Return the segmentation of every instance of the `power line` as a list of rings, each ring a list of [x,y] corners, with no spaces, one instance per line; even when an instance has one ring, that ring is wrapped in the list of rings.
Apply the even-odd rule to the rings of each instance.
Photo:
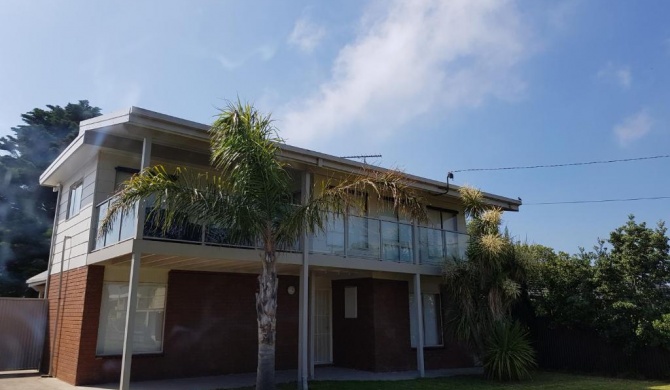
[[[657,197],[645,197],[635,198],[613,199],[589,200],[566,201],[552,202],[524,203],[523,206],[544,205],[574,204],[595,203],[618,202],[638,201],[645,200],[653,200],[670,199],[670,196],[659,196]]]
[[[552,168],[572,166],[603,164],[647,160],[666,158],[670,158],[670,155],[659,155],[655,156],[632,158],[622,159],[606,160],[582,162],[555,164],[524,166],[501,167],[489,168],[475,168],[455,170],[450,171],[454,173],[463,172],[486,171],[512,170],[546,168]]]

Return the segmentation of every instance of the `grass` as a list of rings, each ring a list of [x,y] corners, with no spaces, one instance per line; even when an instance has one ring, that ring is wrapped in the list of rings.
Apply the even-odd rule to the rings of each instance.
[[[456,377],[399,381],[348,381],[310,382],[310,389],[317,390],[405,390],[411,389],[422,390],[428,390],[447,389],[452,390],[513,389],[592,390],[590,389],[604,390],[670,390],[670,382],[632,380],[545,372],[534,373],[533,379],[527,381],[514,383],[499,383],[476,377]],[[296,389],[295,383],[278,386],[280,390],[292,390]]]

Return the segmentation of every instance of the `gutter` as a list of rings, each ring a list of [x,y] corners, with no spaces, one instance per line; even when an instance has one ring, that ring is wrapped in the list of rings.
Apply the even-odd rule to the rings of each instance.
[[[50,246],[50,252],[47,271],[45,288],[44,297],[45,300],[48,299],[50,282],[50,277],[55,249],[56,237],[57,237],[56,232],[58,222],[58,218],[60,210],[61,199],[62,191],[62,184],[59,183],[57,187],[54,187],[54,191],[58,191],[54,219],[52,229],[52,234]]]

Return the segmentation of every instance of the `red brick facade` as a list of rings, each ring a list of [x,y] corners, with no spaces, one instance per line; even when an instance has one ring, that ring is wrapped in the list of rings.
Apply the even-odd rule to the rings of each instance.
[[[170,271],[168,279],[164,332],[163,353],[133,356],[132,380],[141,380],[253,372],[256,368],[257,331],[254,301],[257,283],[256,275],[204,272]],[[410,347],[409,293],[408,282],[367,278],[332,281],[333,356],[335,365],[371,371],[388,371],[416,369],[416,350]],[[104,271],[103,266],[87,266],[64,273],[54,360],[54,375],[70,384],[83,385],[119,381],[121,356],[96,357],[96,350]],[[276,360],[276,369],[292,369],[297,367],[298,344],[299,280],[296,276],[279,276]],[[425,350],[426,369],[472,366],[472,362],[465,350],[454,345],[448,344],[444,347]],[[50,285],[50,334],[45,355],[47,360],[54,335],[60,275],[54,275]],[[344,286],[358,286],[358,319],[344,319]],[[290,296],[287,291],[290,285],[297,290]]]
[[[254,299],[257,283],[256,275],[201,272],[170,271],[169,276],[166,302],[163,353],[133,356],[132,380],[228,374],[256,371],[257,331]],[[104,267],[88,266],[64,273],[61,306],[64,310],[60,317],[56,349],[54,375],[69,383],[80,385],[119,381],[121,356],[96,357],[96,350],[104,271]],[[297,368],[298,340],[298,278],[291,276],[279,276],[276,365],[278,369]],[[50,290],[50,320],[52,337],[58,291],[58,275],[52,279]],[[297,292],[290,296],[286,288],[293,285]]]
[[[82,375],[81,367],[82,357],[92,346],[94,353],[99,317],[99,311],[104,267],[98,266],[87,266],[64,272],[62,276],[58,275],[51,275],[49,289],[49,331],[46,343],[44,363],[43,367],[49,367],[52,345],[55,346],[53,357],[53,375],[71,384],[82,384],[78,377]],[[56,314],[59,309],[61,314]]]
[[[410,338],[409,297],[409,283],[404,281],[366,278],[362,279],[338,280],[332,282],[333,322],[333,353],[334,365],[364,370],[382,372],[408,370],[416,370],[416,349],[411,347]],[[424,363],[426,369],[473,367],[473,361],[466,349],[455,343],[446,342],[443,347],[428,348],[424,349]],[[358,319],[344,319],[344,289],[348,286],[358,286]]]

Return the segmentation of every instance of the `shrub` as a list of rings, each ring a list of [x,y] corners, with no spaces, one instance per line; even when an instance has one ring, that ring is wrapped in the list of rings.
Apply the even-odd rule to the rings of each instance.
[[[483,358],[484,369],[487,377],[503,381],[524,379],[530,377],[530,370],[536,367],[535,353],[528,338],[528,333],[518,322],[500,321],[494,325],[488,338],[485,352]]]

